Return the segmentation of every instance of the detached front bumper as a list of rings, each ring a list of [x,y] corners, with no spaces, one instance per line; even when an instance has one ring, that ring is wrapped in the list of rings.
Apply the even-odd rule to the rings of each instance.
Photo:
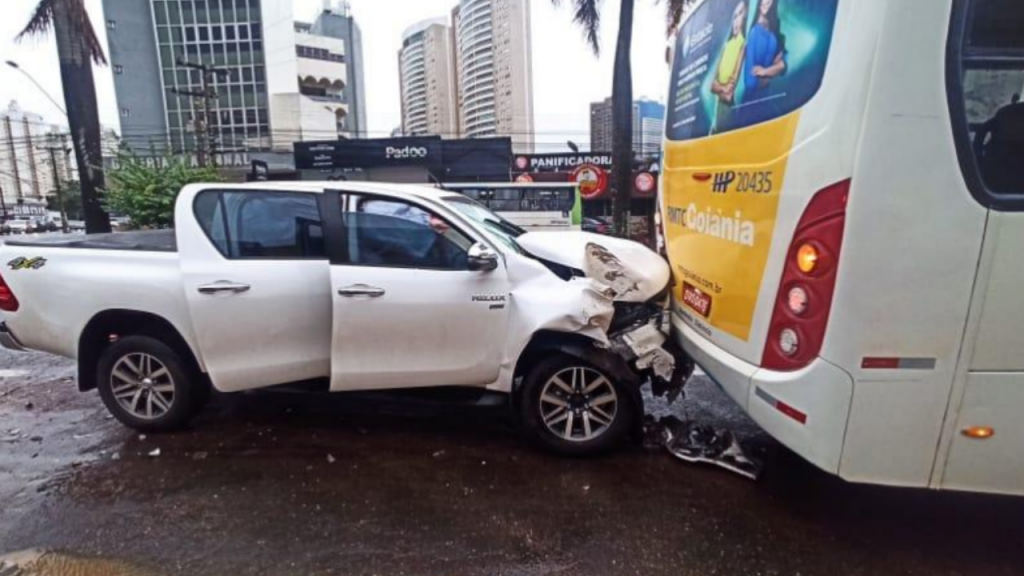
[[[13,351],[26,351],[26,350],[14,335],[10,331],[5,322],[0,322],[0,346]]]

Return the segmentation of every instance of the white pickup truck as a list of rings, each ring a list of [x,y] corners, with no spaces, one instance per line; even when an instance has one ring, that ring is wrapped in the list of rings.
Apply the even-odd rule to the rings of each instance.
[[[524,232],[482,206],[454,192],[427,187],[329,182],[187,186],[177,199],[175,230],[10,240],[0,250],[0,342],[8,348],[37,350],[78,359],[80,390],[97,389],[110,412],[125,425],[144,431],[167,431],[182,427],[202,406],[211,388],[228,393],[294,383],[319,383],[331,391],[457,386],[507,397],[527,435],[549,449],[572,455],[594,454],[614,446],[640,424],[643,406],[640,387],[649,380],[659,393],[678,391],[692,371],[692,363],[666,338],[663,300],[670,275],[664,259],[637,243],[579,232]]]

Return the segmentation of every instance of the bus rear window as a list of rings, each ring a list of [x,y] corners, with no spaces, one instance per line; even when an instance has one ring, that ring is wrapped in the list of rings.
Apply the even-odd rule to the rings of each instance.
[[[1024,3],[1019,0],[985,0],[975,2],[972,7],[971,23],[968,44],[969,48],[978,49],[986,49],[1005,50],[1009,49],[1024,50]]]
[[[804,106],[820,88],[831,43],[839,0],[707,0],[689,16],[678,34],[670,90],[667,136],[670,140],[689,140],[745,128],[786,115]]]
[[[1021,160],[1024,156],[1024,104],[1021,100],[1024,87],[1024,0],[970,0],[958,2],[950,43],[950,79],[949,90],[954,123],[954,131],[963,170],[974,195],[986,205],[999,209],[1024,210],[1024,180],[1021,169]]]

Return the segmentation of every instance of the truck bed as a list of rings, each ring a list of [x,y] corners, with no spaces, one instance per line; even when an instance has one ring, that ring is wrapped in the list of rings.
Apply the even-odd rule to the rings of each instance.
[[[7,246],[80,249],[89,249],[121,251],[177,252],[176,234],[174,230],[156,230],[87,235],[83,234],[65,235],[58,234],[22,239],[7,238],[4,242]]]

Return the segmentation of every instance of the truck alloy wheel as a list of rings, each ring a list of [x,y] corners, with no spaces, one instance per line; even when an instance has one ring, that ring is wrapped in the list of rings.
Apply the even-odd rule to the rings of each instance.
[[[139,352],[126,354],[116,362],[110,376],[110,385],[114,398],[122,408],[137,418],[144,420],[155,420],[170,411],[175,401],[175,382],[166,366],[156,358],[148,354]]]
[[[575,366],[566,368],[551,376],[542,390],[539,407],[542,420],[549,431],[569,442],[584,442],[593,440],[606,433],[614,422],[619,408],[619,399],[614,387],[604,375],[590,367]]]
[[[101,398],[110,413],[128,427],[145,432],[164,432],[180,429],[201,409],[206,399],[201,382],[175,350],[156,338],[134,335],[121,338],[103,351],[98,363],[97,382]]]
[[[602,368],[570,355],[555,354],[539,362],[529,371],[517,393],[519,398],[517,402],[523,433],[536,444],[559,455],[581,457],[599,455],[617,447],[626,439],[637,416],[635,407],[624,384]]]

